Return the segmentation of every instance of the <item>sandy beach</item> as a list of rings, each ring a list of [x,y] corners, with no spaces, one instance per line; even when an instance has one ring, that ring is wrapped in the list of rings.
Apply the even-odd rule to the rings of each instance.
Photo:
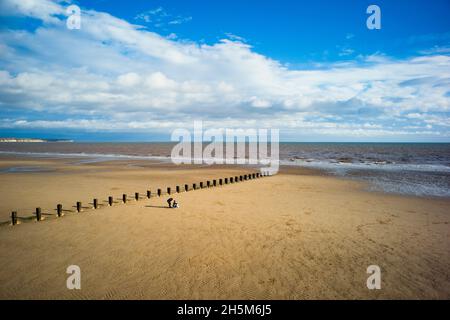
[[[278,175],[225,186],[182,193],[175,196],[181,207],[177,209],[167,209],[166,197],[146,199],[94,210],[86,208],[82,213],[67,212],[61,219],[50,216],[42,222],[29,221],[16,226],[0,226],[0,299],[323,299],[450,299],[450,234],[448,210],[450,203],[449,199],[431,199],[367,192],[362,183],[332,177],[300,168],[283,168]],[[31,213],[37,205],[50,214],[59,201],[67,208],[74,205],[77,200],[87,204],[94,197],[104,200],[111,193],[118,199],[124,191],[132,195],[136,191],[203,181],[252,171],[247,168],[229,167],[168,168],[166,164],[107,162],[69,166],[67,160],[33,159],[13,159],[3,158],[0,167],[7,167],[11,163],[30,166],[51,167],[53,171],[34,173],[0,173],[2,198],[1,208],[2,220],[8,220],[10,210],[18,210],[19,214]],[[67,290],[66,285],[66,267],[77,264],[81,269],[81,290]],[[381,268],[382,290],[368,290],[366,267],[377,264]]]

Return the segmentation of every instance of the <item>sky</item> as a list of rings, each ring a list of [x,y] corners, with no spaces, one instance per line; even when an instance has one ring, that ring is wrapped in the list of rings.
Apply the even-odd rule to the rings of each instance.
[[[203,121],[204,128],[279,128],[281,141],[410,142],[450,142],[450,1],[397,0],[285,1],[228,0],[224,1],[191,0],[65,1],[35,0],[0,0],[0,136],[74,139],[78,141],[167,141],[176,128],[191,129],[194,121]],[[377,5],[381,12],[381,29],[369,29],[366,24],[368,5]],[[67,9],[71,4],[81,8],[79,29],[67,28]]]

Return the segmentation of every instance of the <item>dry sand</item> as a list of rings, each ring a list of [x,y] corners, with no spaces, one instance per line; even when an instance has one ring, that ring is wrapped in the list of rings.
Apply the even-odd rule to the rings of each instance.
[[[216,188],[206,189],[175,195],[182,208],[165,209],[167,196],[79,213],[68,213],[64,217],[0,227],[0,299],[26,299],[30,298],[97,299],[342,299],[418,298],[450,299],[450,231],[449,200],[408,197],[366,192],[360,183],[323,176],[303,170],[291,169],[274,176]],[[170,170],[155,167],[118,170],[119,164],[108,163],[90,165],[75,169],[60,167],[54,177],[42,180],[40,190],[52,190],[42,194],[42,200],[51,203],[62,196],[70,202],[84,194],[105,196],[115,188],[127,187],[131,189],[154,179],[162,184],[189,179],[200,181],[213,176],[230,176],[240,169],[203,168]],[[26,197],[37,190],[30,173],[14,179],[2,173],[2,193],[9,197],[20,189],[20,194],[3,206],[24,202],[24,207],[33,206]],[[366,267],[373,264],[381,266],[382,290],[368,290],[366,286]],[[81,290],[67,290],[66,285],[66,267],[77,264],[81,269]],[[80,170],[77,175],[69,170]],[[93,172],[84,172],[92,166]]]

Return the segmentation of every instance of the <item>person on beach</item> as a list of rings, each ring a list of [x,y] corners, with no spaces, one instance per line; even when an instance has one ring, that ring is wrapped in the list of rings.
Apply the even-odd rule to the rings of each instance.
[[[167,201],[167,202],[169,206],[169,208],[172,208],[172,204],[173,198],[169,198]]]
[[[176,199],[173,204],[172,208],[179,208],[179,206],[177,202],[176,203]]]

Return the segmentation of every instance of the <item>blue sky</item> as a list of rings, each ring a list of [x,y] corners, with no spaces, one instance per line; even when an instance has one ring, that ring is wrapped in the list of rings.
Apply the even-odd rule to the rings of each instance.
[[[3,0],[0,6],[0,136],[67,138],[82,140],[135,140],[144,141],[167,140],[174,128],[191,127],[194,120],[203,120],[206,127],[261,128],[280,128],[282,141],[415,141],[450,142],[450,34],[450,1],[256,1],[252,0],[242,1],[63,1],[33,0],[21,1]],[[81,7],[81,30],[66,29],[66,8],[72,3]],[[381,9],[381,30],[369,30],[366,26],[366,7],[376,3]]]
[[[130,21],[139,13],[151,10],[161,8],[172,16],[162,19],[163,25],[156,27],[157,21],[146,23],[142,20],[135,20],[164,35],[175,33],[181,38],[212,44],[216,42],[228,33],[242,37],[251,43],[255,51],[280,61],[294,65],[311,62],[345,60],[351,58],[340,55],[345,47],[355,51],[353,57],[359,54],[368,55],[379,52],[396,57],[406,57],[436,45],[440,46],[448,45],[450,38],[450,20],[447,15],[450,10],[450,3],[446,0],[425,1],[421,0],[371,1],[358,0],[294,1],[260,1],[256,0],[236,1],[212,1],[208,0],[188,1],[137,1],[132,4],[122,1],[117,1],[112,5],[106,1],[81,1],[88,7],[94,7]],[[365,22],[367,18],[366,9],[371,4],[378,4],[382,10],[382,30],[375,32],[367,29]],[[187,23],[176,25],[166,25],[178,17],[193,18]]]

